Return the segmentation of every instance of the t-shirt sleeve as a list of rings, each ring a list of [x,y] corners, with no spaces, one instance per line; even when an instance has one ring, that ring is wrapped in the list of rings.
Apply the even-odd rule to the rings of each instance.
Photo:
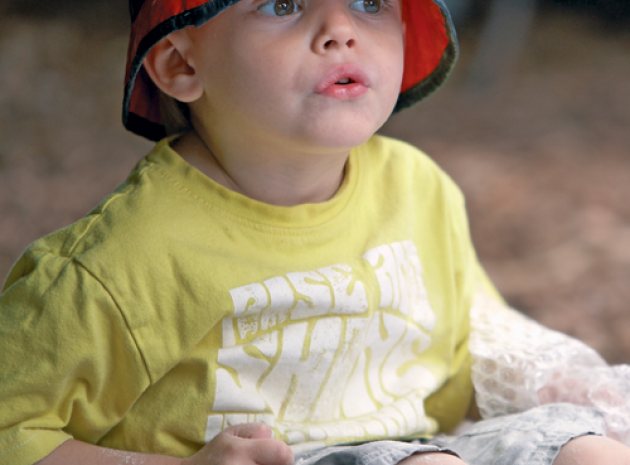
[[[70,437],[95,444],[121,419],[149,384],[149,377],[142,356],[126,323],[123,313],[112,296],[102,284],[82,266],[71,259],[32,249],[15,266],[0,297],[0,465],[27,465],[42,459]]]
[[[473,389],[471,375],[471,366],[472,360],[468,348],[470,332],[470,310],[479,287],[487,287],[490,292],[495,288],[486,276],[478,260],[469,231],[469,225],[464,196],[459,189],[448,177],[444,176],[443,183],[443,208],[448,222],[449,239],[442,259],[452,263],[453,276],[452,297],[452,336],[454,340],[454,359],[450,366],[449,380],[436,394],[427,400],[426,408],[430,415],[437,419],[443,432],[451,432],[465,416],[473,399]]]

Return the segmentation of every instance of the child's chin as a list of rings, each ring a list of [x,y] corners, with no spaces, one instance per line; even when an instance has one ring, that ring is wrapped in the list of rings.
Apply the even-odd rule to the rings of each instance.
[[[319,132],[314,139],[316,139],[316,144],[324,147],[335,148],[345,148],[349,149],[361,145],[366,142],[374,135],[381,125],[375,124],[363,125],[352,122],[348,124],[338,124]]]

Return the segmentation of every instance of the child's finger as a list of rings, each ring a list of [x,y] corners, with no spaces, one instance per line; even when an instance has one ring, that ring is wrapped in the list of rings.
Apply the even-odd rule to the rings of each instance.
[[[271,428],[267,425],[263,423],[245,423],[243,424],[235,425],[228,428],[223,432],[245,439],[263,439],[272,438],[273,434]]]
[[[287,444],[281,441],[273,439],[260,439],[251,441],[248,445],[249,451],[249,455],[257,465],[293,465],[293,452]]]

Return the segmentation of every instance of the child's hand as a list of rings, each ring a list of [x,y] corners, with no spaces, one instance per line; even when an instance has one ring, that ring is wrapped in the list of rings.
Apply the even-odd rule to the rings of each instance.
[[[273,438],[271,428],[263,424],[243,424],[228,428],[216,436],[197,453],[189,458],[182,461],[182,465],[293,465],[293,453],[287,444]]]

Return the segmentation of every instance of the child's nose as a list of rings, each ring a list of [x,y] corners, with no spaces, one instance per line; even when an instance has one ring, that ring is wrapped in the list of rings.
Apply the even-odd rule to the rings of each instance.
[[[317,54],[326,53],[335,50],[350,49],[356,45],[356,32],[355,27],[351,13],[348,9],[346,2],[332,1],[325,0],[321,3],[327,3],[326,7],[320,9],[318,17],[318,31],[313,41],[313,49]]]

